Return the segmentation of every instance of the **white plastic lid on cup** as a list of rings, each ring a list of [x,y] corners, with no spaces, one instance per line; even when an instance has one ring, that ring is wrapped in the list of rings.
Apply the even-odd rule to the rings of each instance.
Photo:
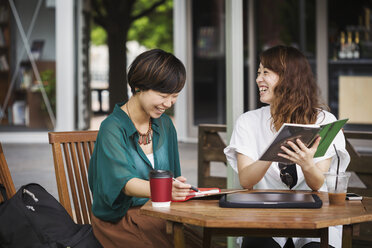
[[[169,202],[152,202],[152,206],[155,207],[170,207],[171,201],[167,201]]]

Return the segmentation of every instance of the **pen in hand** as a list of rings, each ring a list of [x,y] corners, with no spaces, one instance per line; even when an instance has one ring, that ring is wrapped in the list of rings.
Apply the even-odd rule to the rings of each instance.
[[[197,188],[191,185],[191,189],[195,191],[195,192],[199,192],[201,191]],[[183,183],[175,178],[172,179],[177,182],[181,183]]]

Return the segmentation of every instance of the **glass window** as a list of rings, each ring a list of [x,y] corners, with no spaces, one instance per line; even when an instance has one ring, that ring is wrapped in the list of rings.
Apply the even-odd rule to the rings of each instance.
[[[55,9],[45,4],[41,4],[41,8],[36,8],[36,1],[17,1],[15,10],[16,12],[11,11],[8,1],[4,0],[0,0],[0,121],[0,131],[36,130],[52,130],[56,112],[55,107],[56,99],[55,80]],[[22,31],[28,38],[31,54],[26,54],[23,40],[20,34],[18,23],[14,19],[19,17],[22,27]],[[32,65],[30,57],[34,60]]]
[[[372,0],[362,0],[353,2],[353,4],[346,0],[329,0],[328,5],[329,55],[328,53],[329,89],[329,105],[333,114],[338,118],[350,118],[344,129],[359,130],[366,130],[370,131],[372,128],[372,113],[370,106],[372,103],[369,99],[372,88],[372,31],[371,33],[372,17],[371,13],[372,7]]]
[[[316,43],[315,0],[283,0],[279,1],[265,0],[256,1],[256,9],[257,49],[257,64],[259,64],[258,57],[261,52],[275,45],[289,45],[297,48],[305,54],[309,61],[314,73],[315,73]],[[257,105],[262,107],[262,103],[259,102],[259,97],[257,97]]]
[[[364,58],[372,59],[372,34],[371,30],[372,18],[371,12],[372,8],[372,0],[363,0],[350,4],[350,1],[344,0],[329,0],[328,4],[329,26],[329,58],[333,60],[355,59]]]
[[[193,65],[193,98],[194,126],[203,123],[220,124],[224,124],[226,120],[226,96],[225,91],[226,87],[225,38],[225,0],[192,0],[192,19],[193,53],[192,57]]]

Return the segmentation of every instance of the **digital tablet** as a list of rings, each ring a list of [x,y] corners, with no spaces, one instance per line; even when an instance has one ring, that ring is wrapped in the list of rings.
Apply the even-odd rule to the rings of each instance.
[[[268,192],[254,192],[252,193],[235,193],[222,196],[219,202],[219,207],[232,208],[322,208],[322,201],[316,194],[294,193]]]

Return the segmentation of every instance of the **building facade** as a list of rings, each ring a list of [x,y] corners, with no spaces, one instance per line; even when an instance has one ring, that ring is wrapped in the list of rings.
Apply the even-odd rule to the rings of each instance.
[[[174,52],[185,64],[187,71],[187,83],[175,106],[175,122],[180,141],[197,141],[197,125],[204,123],[228,124],[228,137],[236,118],[245,111],[260,107],[255,79],[259,53],[272,45],[283,44],[296,46],[308,57],[320,87],[324,101],[329,104],[332,112],[338,117],[349,117],[350,129],[370,129],[372,122],[372,114],[368,108],[369,104],[360,103],[360,99],[368,101],[368,93],[372,91],[371,84],[372,48],[371,19],[372,0],[357,1],[350,5],[350,0],[261,0],[236,0],[232,1],[220,0],[174,0]],[[1,31],[7,49],[0,49],[8,61],[10,69],[0,71],[0,100],[1,112],[0,141],[5,142],[47,142],[46,132],[50,130],[63,131],[88,128],[91,114],[90,97],[89,56],[89,0],[1,0],[0,4],[8,9],[8,16],[0,13]],[[42,81],[46,71],[53,69],[55,73],[56,88],[55,105],[52,100],[49,106],[40,106],[45,97],[37,82]],[[38,74],[34,72],[34,67],[41,68]],[[29,56],[39,56],[33,62]],[[11,94],[8,98],[7,93],[12,86]]]
[[[361,99],[366,99],[371,91],[372,80],[369,68],[372,62],[371,49],[371,1],[361,1],[352,6],[348,0],[337,1],[333,0],[260,1],[249,0],[225,1],[221,0],[197,1],[174,0],[175,18],[175,53],[182,58],[187,67],[188,77],[187,85],[176,108],[176,118],[181,140],[189,140],[197,137],[197,125],[201,123],[212,123],[233,125],[234,119],[242,112],[260,107],[255,79],[259,53],[269,47],[280,44],[292,45],[301,50],[308,58],[322,93],[323,100],[329,105],[332,112],[338,117],[350,119],[347,128],[369,130],[372,123],[372,113],[361,103]],[[357,85],[363,86],[364,90],[358,90]]]

